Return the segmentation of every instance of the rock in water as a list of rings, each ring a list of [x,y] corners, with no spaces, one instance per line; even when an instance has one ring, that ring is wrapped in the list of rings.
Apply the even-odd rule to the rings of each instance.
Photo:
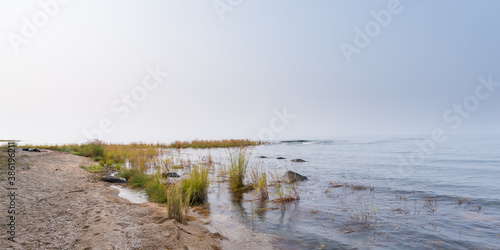
[[[123,178],[116,177],[112,176],[105,176],[101,178],[101,182],[102,181],[113,183],[126,183],[126,180]]]
[[[165,178],[171,177],[175,178],[179,178],[180,177],[177,173],[173,172],[170,172],[166,173],[162,173],[162,176]]]
[[[278,157],[277,159],[281,160],[282,159],[287,159],[283,157]]]
[[[307,177],[299,174],[292,171],[288,171],[283,175],[282,179],[284,182],[288,182],[288,183],[292,182],[301,181],[307,180]]]
[[[265,156],[259,156],[256,158],[268,158]]]
[[[301,159],[293,159],[290,161],[295,162],[307,162],[305,160]]]

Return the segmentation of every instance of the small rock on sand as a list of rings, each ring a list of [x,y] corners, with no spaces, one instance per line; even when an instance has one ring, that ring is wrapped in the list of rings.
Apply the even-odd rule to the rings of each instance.
[[[105,176],[101,178],[101,182],[102,181],[113,183],[126,183],[126,180],[123,178],[116,177],[112,176]]]

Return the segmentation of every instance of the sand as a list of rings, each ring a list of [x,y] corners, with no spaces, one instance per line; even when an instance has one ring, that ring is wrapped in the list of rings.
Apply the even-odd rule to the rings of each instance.
[[[15,244],[7,240],[7,184],[6,180],[0,181],[1,198],[0,221],[2,227],[0,234],[0,244],[2,248],[25,249],[219,249],[221,245],[221,236],[210,232],[195,220],[185,225],[168,218],[165,208],[158,204],[152,203],[135,204],[118,197],[118,191],[105,182],[98,181],[98,176],[81,169],[78,165],[95,165],[93,161],[87,158],[60,152],[47,151],[42,153],[28,152],[17,153],[17,165],[16,230]]]

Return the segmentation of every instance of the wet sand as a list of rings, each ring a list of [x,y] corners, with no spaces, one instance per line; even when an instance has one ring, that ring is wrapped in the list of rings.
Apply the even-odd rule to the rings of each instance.
[[[0,188],[3,192],[0,213],[2,228],[0,232],[0,246],[16,249],[201,249],[219,249],[221,245],[221,238],[219,234],[213,234],[196,221],[192,221],[185,225],[168,218],[166,209],[159,204],[149,203],[137,204],[118,197],[118,190],[111,188],[109,184],[97,180],[98,176],[79,168],[80,165],[95,165],[93,161],[87,158],[60,152],[49,151],[40,153],[17,151],[16,185],[18,195],[16,199],[16,243],[7,240],[7,199],[7,181],[0,181]]]

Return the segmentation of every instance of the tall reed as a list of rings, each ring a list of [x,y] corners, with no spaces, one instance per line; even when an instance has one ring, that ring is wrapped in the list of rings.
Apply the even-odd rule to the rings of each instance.
[[[252,184],[253,188],[257,191],[258,196],[260,200],[264,200],[268,199],[269,195],[268,196],[268,191],[267,172],[263,171],[257,167],[256,167],[251,170],[251,174],[250,175],[252,180]]]
[[[180,184],[182,188],[183,193],[188,197],[190,197],[190,204],[195,204],[204,202],[206,200],[209,183],[208,178],[208,168],[204,167],[200,167],[196,166],[191,170],[186,178],[182,180]]]
[[[250,159],[251,155],[251,151],[246,147],[240,147],[233,150],[228,150],[229,160],[229,165],[227,170],[229,177],[230,187],[232,191],[239,191],[245,187],[244,182],[243,182],[246,174]]]
[[[187,223],[188,219],[188,213],[189,209],[190,199],[189,193],[185,194],[182,189],[182,185],[177,184],[172,186],[168,189],[167,194],[168,198],[166,204],[169,218],[172,218],[182,223]]]

